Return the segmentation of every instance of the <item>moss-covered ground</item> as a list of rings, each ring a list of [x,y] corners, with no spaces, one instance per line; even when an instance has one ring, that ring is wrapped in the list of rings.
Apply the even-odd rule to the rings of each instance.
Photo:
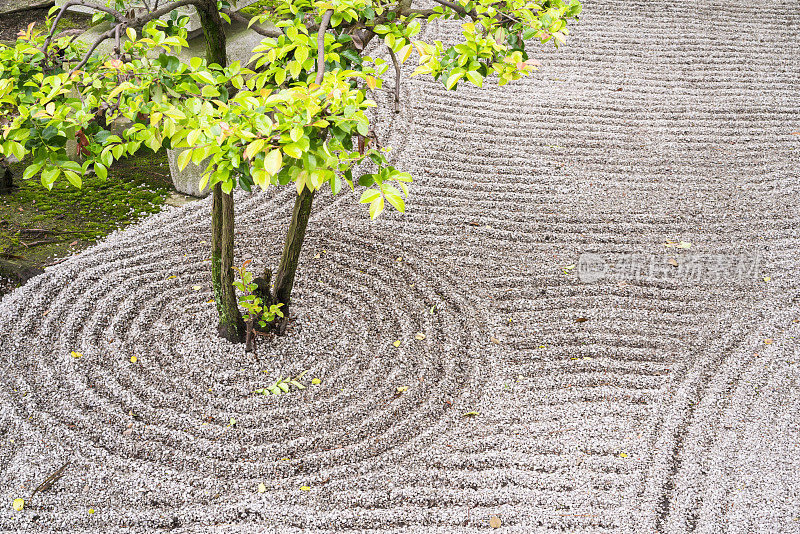
[[[76,189],[63,179],[57,182],[51,192],[44,188],[37,178],[25,181],[20,180],[26,162],[12,165],[15,176],[15,189],[9,194],[0,195],[0,264],[4,261],[41,268],[90,245],[100,238],[149,214],[159,211],[173,188],[165,152],[154,154],[145,148],[141,154],[119,162],[112,168],[106,181],[95,177],[84,177],[82,189]]]

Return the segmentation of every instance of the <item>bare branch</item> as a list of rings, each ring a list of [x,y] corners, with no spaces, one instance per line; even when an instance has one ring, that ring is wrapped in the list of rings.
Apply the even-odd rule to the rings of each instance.
[[[324,38],[333,13],[333,9],[329,9],[323,14],[317,36],[317,70],[315,83],[320,84],[322,83],[324,76],[325,69],[324,46]]]
[[[477,14],[474,10],[469,12],[467,12],[465,8],[459,4],[452,2],[449,0],[433,0],[437,3],[443,6],[451,9],[463,17],[466,16],[470,16],[473,20],[477,18]]]
[[[117,28],[119,24],[113,28],[105,32],[99,36],[92,46],[86,53],[84,57],[80,63],[75,67],[71,70],[70,75],[76,72],[86,65],[89,60],[91,56],[100,44],[106,40],[111,38],[115,35]]]
[[[115,45],[114,49],[115,57],[119,58],[121,53],[121,45],[120,30],[123,24],[117,24],[115,27]]]
[[[141,17],[137,17],[131,21],[131,26],[140,27],[147,23],[168,14],[175,9],[188,5],[198,5],[202,2],[199,0],[178,0],[167,5],[159,9],[153,11]]]
[[[387,47],[389,51],[390,56],[394,66],[395,72],[395,79],[394,98],[395,104],[394,108],[396,113],[400,113],[400,89],[401,73],[400,66],[398,62],[395,54],[393,50],[389,47]]]
[[[283,35],[283,33],[278,27],[266,28],[254,24],[249,28],[261,35],[266,37],[277,38]],[[221,12],[229,16],[232,19],[242,23],[249,24],[249,19],[237,12],[227,9],[221,10]]]

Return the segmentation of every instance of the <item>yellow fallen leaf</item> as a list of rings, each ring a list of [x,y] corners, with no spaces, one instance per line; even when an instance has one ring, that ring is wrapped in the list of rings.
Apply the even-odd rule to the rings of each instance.
[[[400,340],[396,340],[393,344],[395,347],[399,347],[401,345],[401,341]]]
[[[264,493],[268,490],[267,489],[264,483],[259,483],[258,486],[258,490],[257,488],[258,493]]]
[[[137,363],[138,359],[137,356],[133,355],[130,359],[131,363]]]
[[[310,491],[311,487],[309,486],[301,486],[300,489],[302,491]]]
[[[314,385],[319,385],[321,382],[322,381],[318,378],[313,378],[311,382]]]
[[[176,278],[176,275],[171,275],[167,277],[166,280],[172,279]]]
[[[771,277],[770,276],[766,276],[764,277],[763,278],[764,282],[769,282],[771,281]]]
[[[408,390],[410,388],[407,386],[398,386],[396,389],[398,393],[402,393]]]
[[[76,358],[80,358],[83,356],[82,353],[74,351],[72,351],[71,354],[72,357],[78,359]]]
[[[773,343],[773,339],[769,338],[766,338],[764,341],[765,344],[771,344]]]
[[[495,529],[500,528],[501,524],[502,524],[500,518],[496,516],[491,516],[490,519],[490,526]]]
[[[196,291],[203,289],[202,288],[202,286],[198,285],[195,285],[191,288]]]
[[[207,303],[213,303],[215,302],[214,299],[210,299],[212,300],[207,301]]]
[[[472,412],[467,412],[462,415],[465,417],[471,417],[478,416],[479,414],[479,412],[475,411],[470,411]]]
[[[622,458],[627,458],[629,456],[627,452],[623,451],[619,453],[619,457]]]
[[[96,511],[92,508],[91,507],[88,511],[89,514],[94,514],[95,512]]]
[[[25,503],[23,498],[18,498],[13,500],[13,509],[16,511],[22,511]]]
[[[422,333],[420,332],[416,334],[415,337],[416,340],[424,340],[426,336]]]

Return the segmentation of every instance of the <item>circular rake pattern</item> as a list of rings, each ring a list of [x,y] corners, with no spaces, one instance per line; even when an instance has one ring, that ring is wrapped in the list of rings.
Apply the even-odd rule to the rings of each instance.
[[[6,299],[0,321],[6,356],[0,423],[28,437],[26,445],[41,461],[41,466],[16,466],[14,457],[1,458],[2,465],[15,472],[15,482],[26,481],[30,492],[52,466],[70,460],[88,474],[88,493],[73,482],[66,491],[38,497],[40,514],[79,524],[101,521],[117,525],[162,517],[166,507],[181,525],[198,521],[193,507],[211,504],[220,485],[252,491],[262,481],[273,490],[271,498],[307,485],[331,484],[416,449],[459,411],[462,392],[480,390],[482,368],[474,308],[463,296],[458,282],[412,249],[399,250],[348,230],[326,231],[317,241],[318,254],[309,249],[302,261],[293,304],[297,316],[287,337],[260,341],[257,357],[214,336],[216,316],[209,281],[208,248],[204,241],[208,202],[201,202],[178,213],[161,214],[140,226],[134,239],[130,233],[117,234],[93,251],[62,264]],[[241,224],[268,223],[283,197],[240,197]],[[59,508],[58,502],[85,502],[87,507],[112,495],[120,503],[101,518]],[[283,377],[296,376],[305,370],[304,389],[273,397],[253,393]],[[260,238],[243,240],[247,248],[237,250],[237,259],[258,256],[281,236],[282,225]],[[168,494],[186,496],[181,508],[148,496],[155,488],[170,488]],[[103,480],[124,478],[134,472],[139,474],[129,491],[104,486]]]

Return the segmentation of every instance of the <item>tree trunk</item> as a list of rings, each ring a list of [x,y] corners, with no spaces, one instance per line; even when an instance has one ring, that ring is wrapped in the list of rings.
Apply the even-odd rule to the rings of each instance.
[[[275,276],[274,297],[275,303],[283,303],[282,311],[284,315],[278,326],[278,333],[283,334],[288,323],[291,294],[296,272],[314,197],[314,192],[305,187],[302,192],[296,198],[291,222],[284,245],[279,267]]]
[[[245,331],[245,325],[240,313],[233,284],[234,216],[234,203],[232,195],[224,193],[219,183],[213,187],[212,210],[212,283],[219,318],[218,331],[220,336],[233,342],[242,342]],[[206,59],[209,64],[215,63],[225,67],[227,62],[226,39],[221,18],[215,0],[203,0],[195,6],[200,19],[206,44]]]
[[[13,174],[9,168],[0,162],[0,194],[5,193],[9,193],[13,188]]]
[[[233,247],[234,225],[233,196],[222,192],[221,184],[214,185],[212,203],[212,254],[211,258],[212,282],[219,320],[218,331],[220,336],[233,342],[241,342],[245,331],[244,322],[239,311],[233,283]]]
[[[204,0],[195,6],[199,16],[206,44],[206,59],[209,64],[215,63],[221,66],[226,66],[227,61],[226,38],[223,26],[223,22],[217,9],[216,1],[212,0]]]

